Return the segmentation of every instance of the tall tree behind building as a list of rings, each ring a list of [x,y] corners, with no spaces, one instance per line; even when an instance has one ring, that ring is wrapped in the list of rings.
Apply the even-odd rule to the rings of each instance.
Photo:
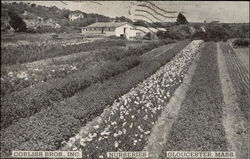
[[[179,13],[177,17],[177,21],[176,19],[178,25],[181,24],[188,24],[188,22],[186,18],[183,14]]]
[[[9,11],[8,14],[10,18],[10,22],[9,23],[12,28],[17,32],[25,32],[26,30],[26,24],[22,19],[22,18],[15,13],[11,11]]]

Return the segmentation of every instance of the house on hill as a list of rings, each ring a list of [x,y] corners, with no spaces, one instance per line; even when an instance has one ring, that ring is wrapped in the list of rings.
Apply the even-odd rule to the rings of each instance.
[[[136,33],[135,26],[127,22],[98,22],[93,24],[92,24],[88,26],[82,28],[82,33],[85,34],[100,34],[109,36],[113,35],[119,37],[125,37],[128,39],[132,38],[136,36]]]
[[[84,17],[84,15],[80,12],[74,12],[69,15],[69,20],[71,21],[80,20],[78,19],[83,19]]]

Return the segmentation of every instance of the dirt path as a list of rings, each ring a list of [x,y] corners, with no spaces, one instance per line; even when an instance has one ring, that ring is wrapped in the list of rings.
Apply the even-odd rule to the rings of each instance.
[[[247,125],[247,121],[239,107],[239,105],[237,102],[237,97],[236,92],[233,86],[233,84],[230,78],[226,64],[226,61],[221,49],[219,43],[217,43],[218,61],[219,70],[221,83],[222,87],[223,97],[225,103],[223,109],[223,124],[225,129],[226,135],[227,140],[229,145],[228,148],[229,151],[235,151],[236,153],[236,158],[239,159],[247,158],[248,156],[248,146]]]
[[[176,119],[177,118],[179,109],[184,99],[185,99],[188,88],[191,82],[192,77],[196,69],[197,63],[199,60],[199,53],[196,58],[192,63],[187,73],[184,77],[183,82],[176,90],[171,98],[169,102],[164,109],[164,110],[161,115],[152,129],[152,133],[148,139],[147,145],[144,148],[144,150],[149,152],[151,158],[153,159],[158,158],[162,151],[164,145],[167,141],[167,137],[169,132],[170,132],[172,125]]]
[[[217,51],[216,44],[212,42],[207,42],[201,50],[201,56],[197,66],[196,72],[194,74],[185,99],[180,107],[179,113],[177,118],[173,125],[171,130],[168,136],[168,139],[163,150],[162,157],[165,158],[165,151],[177,151],[179,150],[186,151],[190,150],[195,151],[227,151],[227,141],[225,137],[225,131],[223,125],[222,119],[223,115],[223,97],[220,83],[218,67],[216,62],[217,60]]]

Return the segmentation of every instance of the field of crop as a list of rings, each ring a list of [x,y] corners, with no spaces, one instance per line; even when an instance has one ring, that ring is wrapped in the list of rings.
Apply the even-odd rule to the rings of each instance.
[[[193,41],[181,51],[168,63],[160,68],[158,71],[124,95],[112,104],[111,108],[106,110],[101,116],[101,120],[94,122],[81,130],[81,133],[74,138],[71,138],[70,141],[66,147],[66,149],[78,150],[82,150],[85,158],[102,158],[106,156],[105,152],[110,152],[122,150],[133,151],[141,151],[150,132],[152,127],[157,120],[159,115],[168,101],[177,86],[182,82],[183,76],[191,62],[195,56],[202,41]]]
[[[57,39],[42,37],[40,38],[33,36],[34,42],[26,40],[24,36],[20,35],[17,40],[6,37],[1,49],[2,62],[1,73],[1,157],[9,156],[12,150],[81,150],[84,158],[107,158],[106,151],[139,151],[152,149],[159,158],[166,158],[166,150],[220,151],[231,150],[241,154],[237,159],[247,157],[245,152],[246,146],[245,142],[247,131],[246,123],[248,119],[249,91],[249,73],[245,64],[250,62],[243,57],[250,56],[246,52],[232,48],[229,44],[222,42],[204,42],[200,40],[189,41],[153,40],[149,41],[145,40],[131,41],[123,39],[104,38],[100,39],[62,36]],[[160,146],[157,142],[161,141]]]
[[[63,48],[54,45],[48,44],[48,49],[42,52],[34,52],[40,57],[35,57],[33,48],[36,46],[27,47],[22,45],[18,47],[8,46],[13,48],[1,54],[9,54],[13,55],[12,60],[2,55],[2,60],[6,62],[3,65],[1,83],[1,129],[1,147],[1,151],[6,153],[13,148],[40,150],[55,150],[60,148],[61,142],[66,140],[75,134],[82,125],[92,118],[98,115],[105,107],[134,86],[137,83],[143,80],[154,72],[162,65],[171,60],[174,55],[189,43],[189,41],[180,42],[177,46],[169,50],[167,55],[163,55],[150,61],[140,56],[155,48],[173,42],[171,41],[140,41],[134,42],[123,40],[106,39],[102,41],[98,40],[87,44],[77,44],[68,46]],[[27,50],[26,58],[18,56],[23,50]],[[16,64],[20,59],[23,60],[22,64]],[[12,140],[15,135],[17,140]],[[34,59],[29,57],[34,55]],[[40,59],[37,61],[32,61],[35,59]],[[6,51],[4,47],[2,51]],[[18,53],[18,48],[21,49]]]

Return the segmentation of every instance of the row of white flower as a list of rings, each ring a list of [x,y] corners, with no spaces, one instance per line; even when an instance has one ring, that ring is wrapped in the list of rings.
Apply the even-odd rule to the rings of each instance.
[[[115,148],[119,148],[119,144],[123,142],[117,139],[118,136],[124,135],[135,136],[138,138],[132,141],[131,145],[135,145],[144,139],[150,134],[151,130],[146,130],[143,125],[139,125],[135,122],[144,121],[140,123],[147,123],[151,122],[152,126],[156,121],[157,117],[156,116],[157,112],[161,112],[165,105],[164,102],[168,101],[170,97],[170,88],[182,82],[179,78],[183,78],[185,71],[191,63],[199,49],[200,44],[201,45],[202,41],[198,40],[194,40],[181,51],[169,62],[165,65],[161,67],[158,71],[148,78],[139,84],[134,88],[114,102],[111,108],[107,108],[101,116],[89,123],[83,128],[79,134],[71,138],[67,144],[67,149],[71,149],[76,150],[85,147],[86,150],[88,146],[94,140],[100,142],[100,144],[103,140],[107,140],[110,138],[116,139],[112,146]],[[81,148],[75,146],[74,142],[78,141],[76,140],[80,141]],[[118,126],[118,123],[122,123],[122,124]],[[109,147],[112,147],[110,144]],[[134,130],[139,129],[136,131]]]

